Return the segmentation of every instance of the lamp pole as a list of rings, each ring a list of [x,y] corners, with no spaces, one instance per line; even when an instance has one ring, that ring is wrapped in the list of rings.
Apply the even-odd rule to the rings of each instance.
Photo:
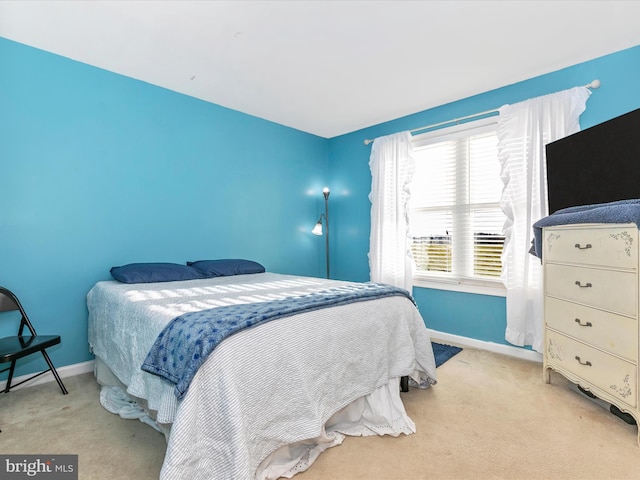
[[[328,187],[323,188],[323,193],[325,201],[325,213],[326,235],[325,239],[326,247],[326,276],[328,280],[330,277],[330,262],[329,239],[329,231],[328,208],[328,200],[330,192]]]

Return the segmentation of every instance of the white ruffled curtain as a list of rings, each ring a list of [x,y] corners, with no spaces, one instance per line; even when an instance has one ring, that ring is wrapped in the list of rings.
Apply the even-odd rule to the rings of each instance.
[[[548,215],[545,144],[580,131],[579,117],[586,107],[586,102],[591,92],[584,86],[575,88],[501,107],[498,118],[498,153],[504,187],[500,203],[503,211],[507,217],[504,228],[505,241],[502,259],[502,279],[507,291],[507,323],[505,339],[512,344],[520,346],[531,345],[534,350],[541,352],[543,348],[543,300],[542,267],[539,259],[529,253],[533,234],[532,225],[538,220]]]
[[[369,260],[371,281],[389,284],[412,291],[412,271],[411,242],[408,219],[408,202],[410,197],[409,186],[414,170],[414,163],[411,153],[411,134],[407,131],[374,139],[369,164],[372,176],[372,186],[369,198],[371,202],[371,226]]]

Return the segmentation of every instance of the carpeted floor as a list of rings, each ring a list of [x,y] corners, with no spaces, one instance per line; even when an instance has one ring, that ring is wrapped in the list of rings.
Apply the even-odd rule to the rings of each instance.
[[[396,478],[406,480],[632,480],[640,478],[640,453],[636,427],[626,423],[589,399],[569,388],[569,383],[554,372],[550,386],[544,383],[540,364],[466,347],[437,369],[438,384],[427,390],[412,389],[402,395],[407,412],[416,424],[417,433],[395,437],[347,437],[343,444],[323,452],[309,470],[296,476],[295,480],[384,480]],[[63,396],[54,382],[0,395],[0,453],[31,454],[66,453],[79,455],[79,479],[84,480],[150,480],[158,478],[166,446],[163,435],[136,420],[124,420],[105,411],[99,404],[98,387],[90,374],[64,379],[70,394]]]

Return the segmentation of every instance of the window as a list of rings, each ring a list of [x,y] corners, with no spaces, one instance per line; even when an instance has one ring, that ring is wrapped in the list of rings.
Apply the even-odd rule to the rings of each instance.
[[[503,287],[501,280],[501,256],[504,243],[503,226],[506,218],[499,205],[503,185],[500,176],[500,166],[497,156],[497,139],[495,118],[489,118],[441,130],[414,136],[412,141],[415,163],[415,171],[411,185],[410,218],[412,237],[412,251],[415,264],[414,281],[416,285],[438,282],[438,287],[458,290],[483,293],[489,292],[479,290]],[[490,290],[494,294],[502,293]]]

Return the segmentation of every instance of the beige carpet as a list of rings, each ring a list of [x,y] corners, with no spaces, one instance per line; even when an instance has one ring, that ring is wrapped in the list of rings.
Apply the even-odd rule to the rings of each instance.
[[[417,426],[417,433],[411,436],[347,438],[344,443],[323,453],[309,470],[294,477],[299,480],[406,479],[510,479],[607,480],[640,479],[640,450],[635,426],[627,424],[581,394],[574,392],[560,375],[552,373],[552,385],[543,384],[541,364],[510,358],[487,352],[466,348],[438,369],[439,383],[427,391],[415,390],[402,394],[407,411]],[[98,403],[98,388],[91,374],[64,379],[70,394],[64,397],[54,382],[0,395],[0,453],[79,454],[79,479],[157,479],[165,449],[164,436],[136,420],[124,420],[107,412]]]

